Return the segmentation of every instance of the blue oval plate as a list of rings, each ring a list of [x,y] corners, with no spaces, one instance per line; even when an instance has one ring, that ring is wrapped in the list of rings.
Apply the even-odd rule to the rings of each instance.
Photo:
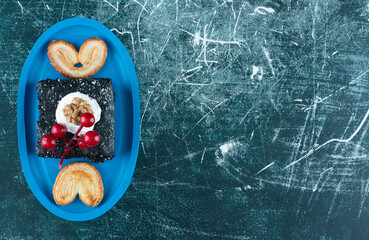
[[[55,215],[68,220],[81,221],[93,219],[103,214],[116,204],[125,192],[132,178],[138,153],[139,135],[139,95],[137,79],[133,63],[127,51],[121,42],[110,30],[100,23],[94,20],[82,18],[72,18],[56,24],[43,33],[33,47],[23,67],[19,84],[17,112],[18,128],[18,144],[23,171],[30,188],[42,205]],[[78,50],[85,40],[92,37],[97,37],[105,41],[108,47],[108,52],[105,64],[94,77],[111,78],[115,94],[115,158],[102,164],[94,163],[86,159],[68,159],[64,161],[64,166],[74,161],[86,161],[92,163],[100,173],[104,184],[104,197],[101,203],[95,207],[86,206],[77,197],[75,201],[66,206],[60,206],[55,203],[52,193],[53,185],[59,171],[58,166],[59,159],[46,159],[38,157],[35,152],[35,146],[37,141],[36,130],[36,123],[39,116],[36,83],[41,80],[48,78],[65,78],[55,70],[50,63],[47,56],[47,48],[50,41],[60,39],[73,43]]]

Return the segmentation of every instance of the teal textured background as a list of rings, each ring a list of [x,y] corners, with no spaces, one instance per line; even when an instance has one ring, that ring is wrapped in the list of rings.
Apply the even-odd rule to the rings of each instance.
[[[368,86],[369,72],[369,4],[365,1],[314,0],[310,1],[247,1],[146,0],[46,1],[0,1],[0,226],[0,239],[288,239],[369,239],[369,217],[368,118],[369,108]],[[121,200],[109,211],[97,219],[86,222],[73,222],[62,220],[45,210],[29,189],[21,169],[17,145],[16,108],[18,83],[22,67],[29,52],[38,37],[48,28],[59,21],[71,17],[85,17],[94,19],[106,25],[125,45],[135,64],[140,87],[141,113],[141,139],[137,165],[131,185]]]

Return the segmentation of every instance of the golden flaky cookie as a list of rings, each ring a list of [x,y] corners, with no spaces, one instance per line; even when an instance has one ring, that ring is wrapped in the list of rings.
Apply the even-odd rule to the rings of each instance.
[[[66,205],[70,203],[75,199],[77,194],[79,194],[79,197],[83,203],[89,206],[93,207],[98,205],[102,201],[104,193],[104,189],[102,180],[100,175],[96,168],[90,164],[85,162],[75,162],[70,164],[65,167],[60,171],[54,184],[53,190],[53,194],[55,202],[59,205]]]
[[[104,41],[98,38],[90,38],[85,41],[80,48],[79,53],[72,44],[63,40],[54,40],[49,43],[47,52],[50,62],[55,69],[64,76],[68,78],[87,78],[97,73],[101,68],[104,64],[106,59],[108,49]],[[84,66],[81,67],[76,67],[75,65],[80,63]]]

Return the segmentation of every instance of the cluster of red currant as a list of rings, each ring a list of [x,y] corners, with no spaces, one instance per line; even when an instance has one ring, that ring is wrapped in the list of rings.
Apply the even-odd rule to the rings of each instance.
[[[67,130],[65,126],[61,124],[54,124],[51,130],[51,134],[45,135],[41,140],[41,144],[45,149],[50,150],[57,156],[62,158],[59,163],[59,168],[63,167],[62,166],[65,155],[69,153],[73,148],[77,146],[82,149],[87,149],[94,146],[98,144],[100,140],[100,136],[97,132],[93,131],[89,131],[79,138],[78,135],[83,127],[90,127],[94,125],[95,121],[93,114],[89,113],[85,113],[81,115],[80,120],[81,125],[76,132],[72,138],[67,142],[65,138],[65,133],[66,135]],[[57,143],[57,138],[62,138],[66,146],[64,149],[63,155],[56,154],[53,150]],[[72,145],[75,140],[76,142],[72,147]]]

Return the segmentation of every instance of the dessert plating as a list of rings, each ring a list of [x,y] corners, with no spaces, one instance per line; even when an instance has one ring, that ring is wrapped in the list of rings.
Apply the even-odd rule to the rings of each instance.
[[[42,137],[50,133],[51,128],[57,120],[56,114],[56,110],[60,100],[71,92],[78,92],[87,96],[95,100],[101,110],[100,120],[93,125],[93,129],[100,134],[100,143],[94,147],[86,149],[79,147],[71,149],[64,159],[75,158],[88,158],[95,162],[104,162],[104,160],[111,159],[115,156],[114,149],[114,130],[115,126],[114,113],[114,94],[112,84],[110,79],[99,78],[97,79],[92,78],[90,79],[77,79],[65,80],[59,79],[53,80],[49,79],[43,80],[37,83],[37,87],[40,115],[37,125],[37,136],[39,140],[36,145],[36,152],[38,156],[48,158],[54,158],[55,156],[52,152],[42,147],[41,142]],[[54,149],[55,152],[62,153],[64,148],[64,143],[59,140]],[[73,132],[68,131],[65,136],[66,140],[68,141],[72,138]],[[97,110],[93,106],[92,101],[89,101],[95,117],[97,121]],[[63,118],[67,120],[62,110],[66,104],[60,107]],[[86,127],[86,132],[92,129]],[[74,97],[71,97],[71,103]],[[77,129],[80,127],[75,125]]]

